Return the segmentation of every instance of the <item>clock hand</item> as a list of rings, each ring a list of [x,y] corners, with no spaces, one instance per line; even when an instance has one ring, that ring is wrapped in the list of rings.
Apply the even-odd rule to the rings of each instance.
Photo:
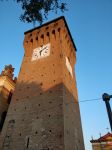
[[[41,57],[41,55],[42,51],[43,50],[39,51]]]
[[[44,49],[43,49],[39,51],[40,57],[41,55],[41,54]]]
[[[47,47],[48,46],[44,47],[41,51],[39,51],[41,57],[42,50],[43,52]]]

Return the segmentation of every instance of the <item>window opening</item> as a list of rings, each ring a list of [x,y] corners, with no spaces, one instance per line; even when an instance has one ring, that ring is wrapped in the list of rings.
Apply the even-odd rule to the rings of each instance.
[[[33,39],[31,39],[30,42],[33,42]]]
[[[28,136],[27,143],[27,149],[29,146],[29,138]]]

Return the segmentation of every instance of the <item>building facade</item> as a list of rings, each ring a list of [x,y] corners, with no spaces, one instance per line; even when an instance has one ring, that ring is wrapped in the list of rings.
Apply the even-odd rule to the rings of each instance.
[[[13,69],[12,65],[7,65],[9,66],[5,66],[4,70],[1,72],[0,77],[0,131],[2,130],[5,118],[7,114],[8,109],[12,96],[12,95],[14,91],[16,82],[16,78],[13,78],[14,67]]]
[[[102,136],[101,137],[97,139],[93,139],[90,141],[92,144],[92,149],[95,150],[112,150],[112,133],[109,133],[109,131],[106,135]]]
[[[60,150],[84,150],[84,146],[82,130],[78,100],[76,80],[74,70],[74,65],[76,62],[76,48],[64,17],[59,17],[61,18],[56,19],[41,26],[25,32],[24,44],[24,48],[25,52],[17,82],[15,91],[12,98],[8,112],[1,135],[1,144],[0,146],[1,150]]]

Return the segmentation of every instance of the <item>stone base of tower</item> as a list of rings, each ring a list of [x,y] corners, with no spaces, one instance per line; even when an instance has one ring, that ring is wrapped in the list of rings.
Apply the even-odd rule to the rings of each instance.
[[[26,149],[33,150],[84,150],[83,140],[81,128],[80,127],[81,125],[79,113],[79,108],[78,104],[71,93],[68,90],[63,84],[58,84],[58,85],[46,91],[41,91],[41,93],[25,98],[16,100],[13,100],[10,106],[3,130],[0,138],[2,139],[0,143],[0,149],[3,150],[28,150]],[[37,85],[32,84],[25,85],[27,84],[22,84],[17,87],[17,88],[24,87],[22,88],[29,87],[33,88],[34,91],[38,88]],[[16,97],[16,95],[13,96]]]

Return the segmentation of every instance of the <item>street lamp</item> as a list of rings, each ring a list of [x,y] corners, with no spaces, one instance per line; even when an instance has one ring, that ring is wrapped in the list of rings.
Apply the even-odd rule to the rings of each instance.
[[[110,101],[110,98],[112,98],[112,95],[110,95],[106,93],[105,92],[102,96],[103,101],[105,101],[107,111],[110,124],[111,130],[112,133],[112,113],[109,101]]]

